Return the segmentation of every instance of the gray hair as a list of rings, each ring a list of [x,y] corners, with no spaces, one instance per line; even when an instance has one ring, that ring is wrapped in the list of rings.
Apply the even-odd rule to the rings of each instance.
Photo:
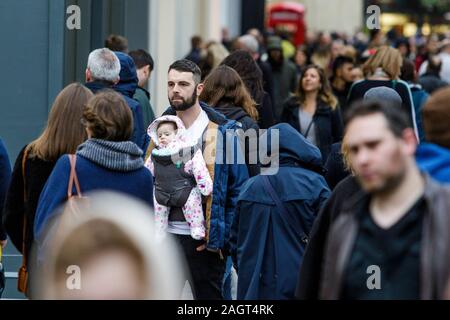
[[[91,52],[88,59],[88,63],[87,67],[91,73],[91,77],[96,80],[101,80],[105,81],[114,82],[118,81],[121,68],[120,62],[117,56],[110,49],[104,48],[100,48],[102,49],[97,49]]]
[[[252,53],[258,53],[259,51],[259,44],[256,38],[252,35],[247,34],[242,36],[238,39],[240,43],[244,46],[246,50],[250,51]]]

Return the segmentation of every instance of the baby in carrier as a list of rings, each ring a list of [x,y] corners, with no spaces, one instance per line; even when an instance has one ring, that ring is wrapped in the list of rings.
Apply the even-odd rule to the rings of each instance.
[[[149,126],[148,133],[156,147],[146,162],[146,166],[155,178],[154,195],[155,221],[159,236],[167,230],[170,207],[182,207],[183,214],[189,225],[192,238],[199,240],[205,238],[205,223],[202,206],[202,195],[207,196],[212,193],[212,180],[208,171],[201,149],[186,142],[185,129],[183,122],[177,116],[164,116],[157,119]]]

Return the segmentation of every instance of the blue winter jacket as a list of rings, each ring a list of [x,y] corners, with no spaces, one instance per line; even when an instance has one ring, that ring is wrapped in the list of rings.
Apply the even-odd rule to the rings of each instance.
[[[269,137],[275,129],[280,130],[280,167],[278,173],[268,177],[277,194],[289,212],[290,218],[286,217],[276,206],[270,194],[265,191],[261,175],[252,178],[246,182],[239,196],[235,220],[233,224],[231,244],[233,261],[238,273],[238,299],[293,299],[295,292],[298,274],[305,247],[300,230],[308,234],[321,207],[330,195],[330,191],[321,173],[322,165],[321,153],[318,148],[310,143],[289,124],[283,123],[269,129]],[[269,151],[273,148],[269,142]]]
[[[7,236],[5,231],[3,227],[2,218],[2,213],[11,177],[11,166],[9,157],[5,146],[1,138],[0,141],[0,240],[6,240]]]
[[[76,171],[82,194],[90,191],[101,190],[120,192],[138,199],[153,207],[153,179],[150,172],[147,168],[143,167],[135,171],[127,172],[112,171],[78,155],[76,162]],[[42,234],[47,224],[53,216],[60,213],[60,207],[67,199],[67,191],[71,167],[68,155],[63,155],[57,162],[41,193],[39,200],[35,218],[34,229],[35,238],[38,242],[42,240]],[[73,186],[73,194],[76,195],[76,190]]]
[[[203,142],[204,157],[207,163],[213,164],[207,167],[213,180],[213,191],[211,196],[207,197],[204,212],[206,217],[207,241],[207,248],[213,250],[221,250],[226,254],[229,250],[230,229],[232,224],[239,193],[243,184],[248,178],[248,171],[245,162],[245,158],[242,154],[242,150],[239,146],[239,139],[234,135],[226,134],[226,132],[233,132],[241,126],[234,120],[229,120],[224,116],[201,101],[201,106],[208,116],[210,122],[207,129],[213,136],[207,135]],[[232,146],[234,150],[234,163],[225,160],[228,153],[227,146]],[[176,115],[175,110],[170,107],[163,115]],[[146,154],[148,154],[153,146],[152,144]],[[214,134],[221,132],[214,139]],[[244,161],[238,163],[237,158]],[[213,155],[211,150],[216,150]]]
[[[130,141],[134,142],[137,146],[143,150],[146,150],[149,141],[144,124],[142,108],[138,102],[133,97],[138,86],[138,80],[134,62],[130,56],[120,52],[114,52],[119,59],[121,65],[120,80],[118,84],[114,85],[104,81],[99,81],[89,82],[85,84],[94,94],[104,89],[111,89],[121,94],[127,103],[131,110],[133,115],[133,132]]]
[[[114,52],[119,59],[121,65],[120,80],[113,88],[115,91],[119,92],[123,95],[133,112],[134,128],[132,141],[136,143],[142,150],[146,150],[149,141],[144,124],[142,108],[137,100],[134,100],[133,97],[138,87],[138,79],[135,65],[133,59],[127,54],[120,52]]]
[[[421,170],[426,172],[434,179],[442,183],[450,184],[450,150],[431,143],[424,143],[418,146],[416,153],[416,161],[418,165]]]

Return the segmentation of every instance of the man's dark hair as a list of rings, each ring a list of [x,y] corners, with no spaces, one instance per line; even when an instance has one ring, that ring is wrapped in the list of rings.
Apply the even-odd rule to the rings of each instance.
[[[131,51],[129,54],[134,61],[135,64],[137,69],[140,69],[148,65],[151,72],[154,68],[154,61],[151,55],[146,51],[142,49],[138,49],[138,50]]]
[[[333,63],[333,68],[332,73],[333,71],[333,76],[337,76],[336,75],[337,70],[347,63],[354,65],[354,59],[353,59],[350,57],[342,55],[340,55],[336,57]]]
[[[426,73],[438,75],[440,74],[442,66],[442,61],[439,57],[435,55],[431,55],[428,59],[428,65],[426,71]]]
[[[389,128],[394,135],[399,138],[403,136],[403,131],[408,128],[412,128],[409,118],[405,111],[401,108],[393,104],[388,101],[360,100],[352,104],[345,114],[345,119],[346,126],[347,128],[350,122],[356,118],[376,114],[382,114],[385,118],[387,122]]]
[[[111,34],[105,41],[105,47],[113,51],[128,53],[128,40],[124,37],[119,35]]]
[[[181,59],[183,60],[178,60],[173,63],[169,68],[168,72],[169,72],[173,69],[179,72],[188,72],[193,73],[193,76],[195,84],[198,85],[201,81],[201,76],[202,74],[200,69],[198,65],[191,61],[186,59]]]
[[[200,48],[200,47],[202,43],[202,38],[199,36],[193,36],[191,39],[191,47],[192,49],[196,49]]]
[[[400,78],[405,81],[415,83],[416,81],[415,66],[413,62],[408,59],[404,59],[403,64],[401,70],[401,74]]]

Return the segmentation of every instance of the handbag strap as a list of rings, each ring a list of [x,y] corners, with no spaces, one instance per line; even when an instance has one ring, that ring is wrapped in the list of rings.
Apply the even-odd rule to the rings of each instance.
[[[307,139],[310,131],[314,122],[314,118],[312,118],[310,122],[304,135],[305,139]]]
[[[276,211],[281,215],[282,213],[282,221],[284,221],[283,217],[287,219],[290,226],[295,226],[296,224],[293,220],[289,212],[286,207],[281,200],[274,189],[267,175],[261,175],[262,179],[264,188],[269,194],[275,203],[278,210]],[[300,223],[300,227],[301,241],[305,244],[309,243],[308,242],[308,237]]]
[[[68,192],[67,190],[68,198],[69,199],[73,196],[72,192],[74,183],[78,197],[82,197],[81,189],[80,186],[78,178],[76,172],[76,155],[72,154],[69,157],[71,168],[68,186]]]
[[[30,148],[28,145],[25,149],[24,154],[22,160],[22,167],[23,189],[23,195],[24,205],[27,200],[26,181],[25,174],[26,176],[26,162],[28,158]],[[26,239],[27,219],[26,214],[24,211],[23,226],[23,231],[22,236],[23,234],[22,243],[22,267],[26,267],[27,265],[26,243]]]

